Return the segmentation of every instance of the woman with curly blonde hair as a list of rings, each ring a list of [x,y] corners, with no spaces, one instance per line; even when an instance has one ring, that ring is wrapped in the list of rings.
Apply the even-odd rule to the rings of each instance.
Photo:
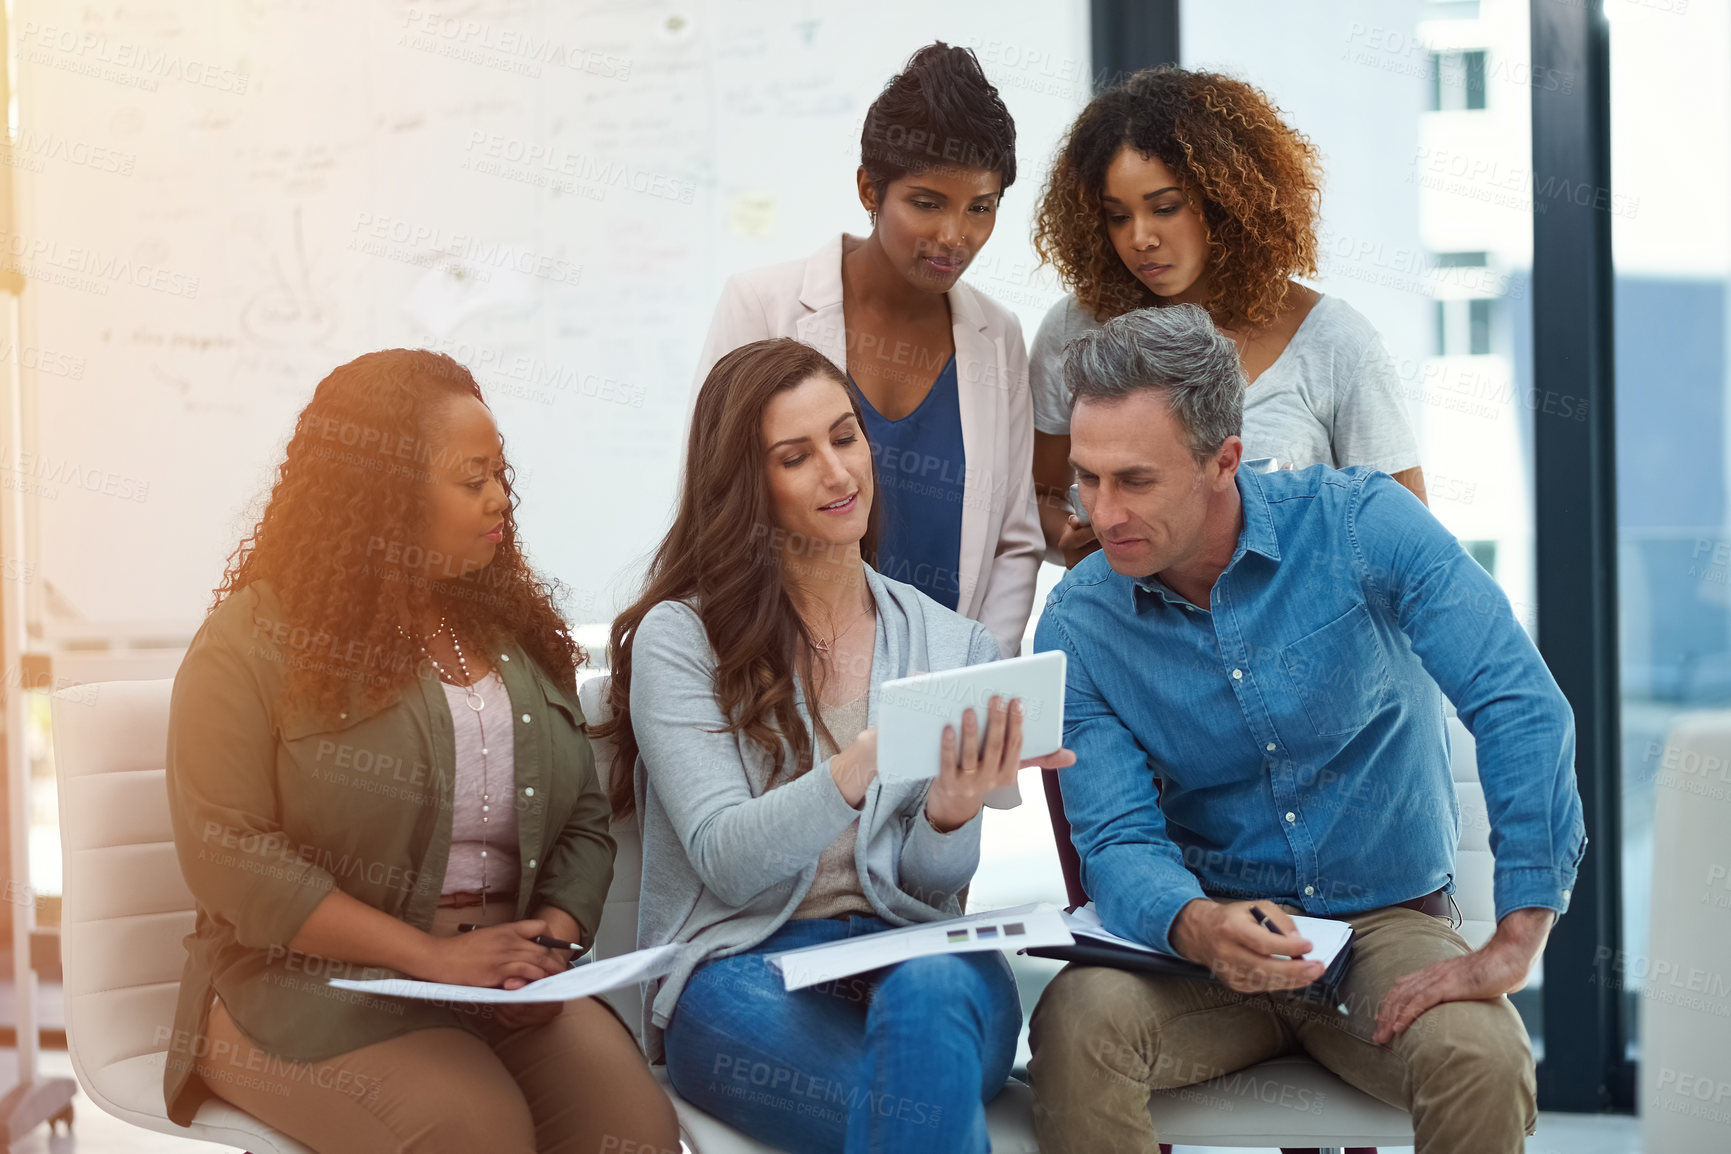
[[[626,1026],[597,999],[478,1007],[363,997],[329,986],[327,979],[395,973],[447,984],[518,987],[566,969],[573,950],[592,941],[613,872],[614,841],[574,685],[582,655],[556,608],[558,589],[533,573],[519,544],[512,482],[499,433],[470,373],[449,356],[396,348],[364,355],[330,372],[299,417],[260,520],[233,553],[214,604],[174,679],[167,749],[168,795],[181,871],[198,904],[164,1076],[169,1115],[184,1126],[212,1094],[325,1154],[407,1151],[592,1152],[618,1140],[641,1151],[677,1151],[677,1119]]]
[[[1400,398],[1393,364],[1372,324],[1351,306],[1291,279],[1316,274],[1320,165],[1315,145],[1284,122],[1270,99],[1256,87],[1228,76],[1165,67],[1141,71],[1091,100],[1062,142],[1039,208],[1034,240],[1042,259],[1055,267],[1072,293],[1050,310],[1033,342],[1030,365],[1036,424],[1034,470],[1045,536],[1071,565],[1096,546],[1091,528],[1064,514],[1069,472],[1069,396],[1063,380],[1063,350],[1072,338],[1132,309],[1183,303],[1200,304],[1237,347],[1247,380],[1243,431],[1246,458],[1275,458],[1282,467],[1363,465],[1388,472],[1422,498],[1424,494],[1417,445]]]

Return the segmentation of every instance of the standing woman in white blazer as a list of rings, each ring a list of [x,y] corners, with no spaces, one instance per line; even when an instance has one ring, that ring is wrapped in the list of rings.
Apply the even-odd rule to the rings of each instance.
[[[880,541],[875,568],[987,627],[1006,656],[1017,652],[1031,610],[1037,570],[1045,551],[1032,484],[1033,420],[1026,352],[1018,320],[1010,311],[959,279],[993,232],[999,200],[1016,175],[1012,118],[971,51],[937,42],[919,50],[866,112],[856,187],[872,228],[864,239],[841,233],[807,259],[736,273],[725,285],[698,368],[699,385],[725,353],[753,341],[786,335],[819,349],[844,371],[859,396],[878,474]]]

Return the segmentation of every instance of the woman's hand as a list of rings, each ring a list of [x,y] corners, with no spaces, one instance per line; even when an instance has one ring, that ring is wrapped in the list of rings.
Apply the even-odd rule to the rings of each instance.
[[[546,1003],[502,1004],[493,1007],[496,1020],[509,1029],[514,1030],[539,1026],[554,1019],[562,1013],[564,1001]],[[533,917],[547,925],[546,933],[553,937],[568,941],[580,941],[583,932],[577,920],[557,906],[544,905],[533,911]],[[560,973],[568,966],[576,951],[549,950],[561,963]],[[512,977],[503,984],[508,989],[518,988],[527,983]]]
[[[982,736],[974,709],[965,712],[959,740],[954,726],[945,727],[940,753],[940,775],[927,790],[926,817],[939,832],[949,832],[967,823],[979,812],[986,795],[993,790],[1015,784],[1019,770],[1024,767],[1063,768],[1075,763],[1075,754],[1066,749],[1025,761],[1021,758],[1022,734],[1022,708],[1019,700],[1006,701],[996,695],[988,702],[985,732]]]
[[[1064,557],[1066,568],[1072,568],[1083,558],[1100,548],[1094,528],[1089,524],[1083,523],[1072,513],[1066,519],[1066,528],[1060,536],[1057,547]]]
[[[546,921],[534,919],[481,928],[449,937],[430,937],[418,965],[410,973],[416,978],[449,984],[515,989],[543,977],[562,972],[569,967],[560,954],[529,939],[550,932]]]
[[[1021,737],[1021,709],[1019,701],[1008,704],[994,696],[988,706],[988,734],[982,743],[974,710],[967,711],[959,744],[954,726],[946,726],[940,753],[940,775],[928,790],[926,811],[934,826],[945,832],[965,824],[979,809],[985,795],[993,789],[1015,782],[1017,769],[1033,767],[1057,769],[1075,765],[1075,753],[1064,748],[1038,758],[1020,759]],[[861,732],[852,746],[831,758],[831,773],[846,801],[857,810],[877,772],[878,735],[874,728]],[[995,739],[998,751],[993,755],[989,746]]]
[[[845,800],[855,809],[860,808],[869,785],[877,775],[877,734],[875,728],[862,731],[853,744],[830,759],[830,772]]]

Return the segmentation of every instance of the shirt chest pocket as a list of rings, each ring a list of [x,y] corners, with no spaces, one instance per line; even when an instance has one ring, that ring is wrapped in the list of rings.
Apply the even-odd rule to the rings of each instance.
[[[1282,662],[1315,737],[1325,737],[1354,733],[1363,728],[1386,701],[1390,683],[1390,666],[1368,608],[1361,602],[1319,628],[1286,645],[1281,652]]]
[[[353,720],[346,713],[335,719],[287,721],[278,732],[281,742],[280,786],[286,807],[297,802],[316,814],[342,818],[342,825],[352,825],[361,813],[398,815],[436,806],[437,788],[428,751],[393,709]]]
[[[541,685],[544,708],[541,721],[547,738],[548,761],[542,768],[542,805],[532,807],[543,830],[550,837],[556,835],[577,805],[581,792],[590,787],[595,777],[593,754],[583,727],[583,717],[579,707],[554,686],[545,684]]]

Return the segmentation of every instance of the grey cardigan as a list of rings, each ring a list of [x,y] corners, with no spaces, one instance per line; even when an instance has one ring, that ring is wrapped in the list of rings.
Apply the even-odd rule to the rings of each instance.
[[[683,948],[671,973],[646,987],[645,1044],[653,1061],[662,1057],[662,1037],[686,980],[702,962],[755,947],[787,921],[812,884],[820,852],[857,819],[860,824],[855,860],[863,893],[879,916],[897,926],[955,916],[962,912],[958,896],[979,863],[980,817],[945,835],[935,831],[922,815],[928,783],[870,784],[860,811],[848,806],[823,760],[805,774],[764,793],[771,760],[744,735],[719,732],[726,723],[713,692],[714,653],[698,614],[684,602],[665,601],[648,611],[635,633],[630,708],[640,750],[633,777],[643,839],[643,873],[638,933],[639,949],[678,942]],[[875,725],[881,682],[913,673],[936,671],[997,660],[1000,648],[986,627],[961,617],[907,584],[885,578],[867,566],[864,571],[878,610],[867,722]],[[797,700],[800,717],[811,726],[803,694]]]

